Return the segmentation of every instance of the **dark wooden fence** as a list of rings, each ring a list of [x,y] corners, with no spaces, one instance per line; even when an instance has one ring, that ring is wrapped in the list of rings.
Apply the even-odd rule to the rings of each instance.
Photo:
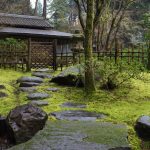
[[[27,47],[22,48],[24,49],[18,47],[14,45],[0,44],[0,67],[3,68],[15,68],[15,71],[18,67],[19,68],[23,70],[25,69],[23,68],[26,68],[28,60],[28,56]]]
[[[125,48],[122,46],[115,48],[109,51],[94,51],[93,49],[93,55],[96,60],[103,60],[105,58],[109,59],[115,62],[116,64],[119,61],[125,61],[130,64],[130,63],[134,62],[138,62],[144,64],[146,67],[148,56],[148,46],[140,44],[136,46],[130,46]],[[71,65],[78,64],[84,62],[84,51],[80,51],[80,50],[77,52],[72,52],[66,53],[68,52],[62,53],[57,54],[56,59],[57,68],[61,68],[62,71],[63,67],[67,67]]]

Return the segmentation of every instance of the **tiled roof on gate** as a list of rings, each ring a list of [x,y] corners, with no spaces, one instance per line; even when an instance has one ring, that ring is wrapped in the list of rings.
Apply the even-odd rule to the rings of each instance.
[[[53,28],[49,22],[49,21],[43,18],[44,17],[32,16],[22,15],[12,14],[0,13],[0,26],[18,27],[30,28],[41,29],[51,29]]]

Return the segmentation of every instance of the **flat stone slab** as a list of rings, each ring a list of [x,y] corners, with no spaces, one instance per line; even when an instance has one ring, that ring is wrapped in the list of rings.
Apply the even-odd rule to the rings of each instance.
[[[150,116],[141,116],[141,118],[140,116],[136,122],[135,129],[139,137],[144,140],[149,141],[150,141]]]
[[[0,98],[8,97],[9,96],[5,93],[0,91]]]
[[[48,69],[50,68],[44,68],[42,69],[38,69],[34,72],[53,72],[55,71]]]
[[[107,116],[101,113],[89,112],[90,111],[80,110],[67,110],[69,111],[55,112],[51,113],[50,115],[54,116],[56,119],[61,120],[77,121],[95,121],[97,119],[102,119],[106,117],[107,117]]]
[[[29,82],[40,83],[44,82],[42,81],[44,80],[38,77],[22,77],[18,79],[17,82],[20,83],[25,82]]]
[[[47,73],[39,72],[34,72],[33,71],[32,76],[34,76],[42,78],[46,78],[51,79],[52,77],[53,76]]]
[[[60,106],[65,107],[78,108],[86,108],[86,105],[85,104],[77,103],[67,102],[65,103],[64,103]]]
[[[48,121],[46,127],[42,130],[37,133],[31,140],[25,143],[10,148],[10,150],[131,150],[129,144],[127,140],[128,133],[127,132],[127,128],[125,125],[101,122],[97,122],[89,121],[86,122],[82,121]]]
[[[21,82],[19,86],[20,87],[29,87],[38,86],[42,83],[29,82]]]
[[[0,90],[5,89],[7,88],[3,85],[0,85]]]
[[[20,87],[19,90],[23,92],[31,93],[36,91],[36,88],[34,87]]]
[[[59,88],[48,88],[47,91],[56,92],[60,90]]]
[[[36,101],[38,100],[34,100],[29,103],[37,106],[47,106],[49,103],[46,101],[40,100]]]
[[[38,100],[45,99],[49,97],[49,94],[45,93],[33,93],[31,94],[30,94],[26,97],[30,100]]]

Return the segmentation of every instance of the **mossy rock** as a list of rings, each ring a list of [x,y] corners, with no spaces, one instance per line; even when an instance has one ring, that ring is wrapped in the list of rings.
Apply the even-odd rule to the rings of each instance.
[[[130,148],[129,144],[127,140],[127,129],[125,125],[100,122],[95,122],[89,121],[91,122],[73,121],[49,121],[44,129],[36,134],[31,140],[25,143],[11,148],[10,150],[28,150],[26,149],[35,150],[59,150],[90,150],[112,150],[110,149],[119,150],[130,150]]]

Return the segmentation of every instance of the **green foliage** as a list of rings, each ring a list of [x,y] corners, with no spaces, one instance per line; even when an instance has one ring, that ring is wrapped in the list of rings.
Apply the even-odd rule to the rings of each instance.
[[[128,64],[128,63],[124,61],[121,61],[117,63],[109,59],[105,58],[104,59],[103,61],[96,61],[94,67],[95,65],[95,73],[98,79],[99,79],[99,83],[102,88],[110,90],[108,89],[114,89],[125,83],[130,82],[128,81],[132,78],[137,78],[138,76],[144,68],[143,67],[141,64],[137,63]]]
[[[145,35],[145,39],[148,41],[150,41],[150,13],[146,13],[146,15],[145,13],[143,19],[144,17],[144,25],[146,29]]]
[[[7,38],[3,40],[0,40],[0,45],[6,46],[7,47],[12,46],[10,47],[14,47],[14,49],[23,50],[23,51],[27,49],[27,44],[25,43],[26,42],[20,39],[11,38]],[[3,48],[2,50],[4,50]]]

